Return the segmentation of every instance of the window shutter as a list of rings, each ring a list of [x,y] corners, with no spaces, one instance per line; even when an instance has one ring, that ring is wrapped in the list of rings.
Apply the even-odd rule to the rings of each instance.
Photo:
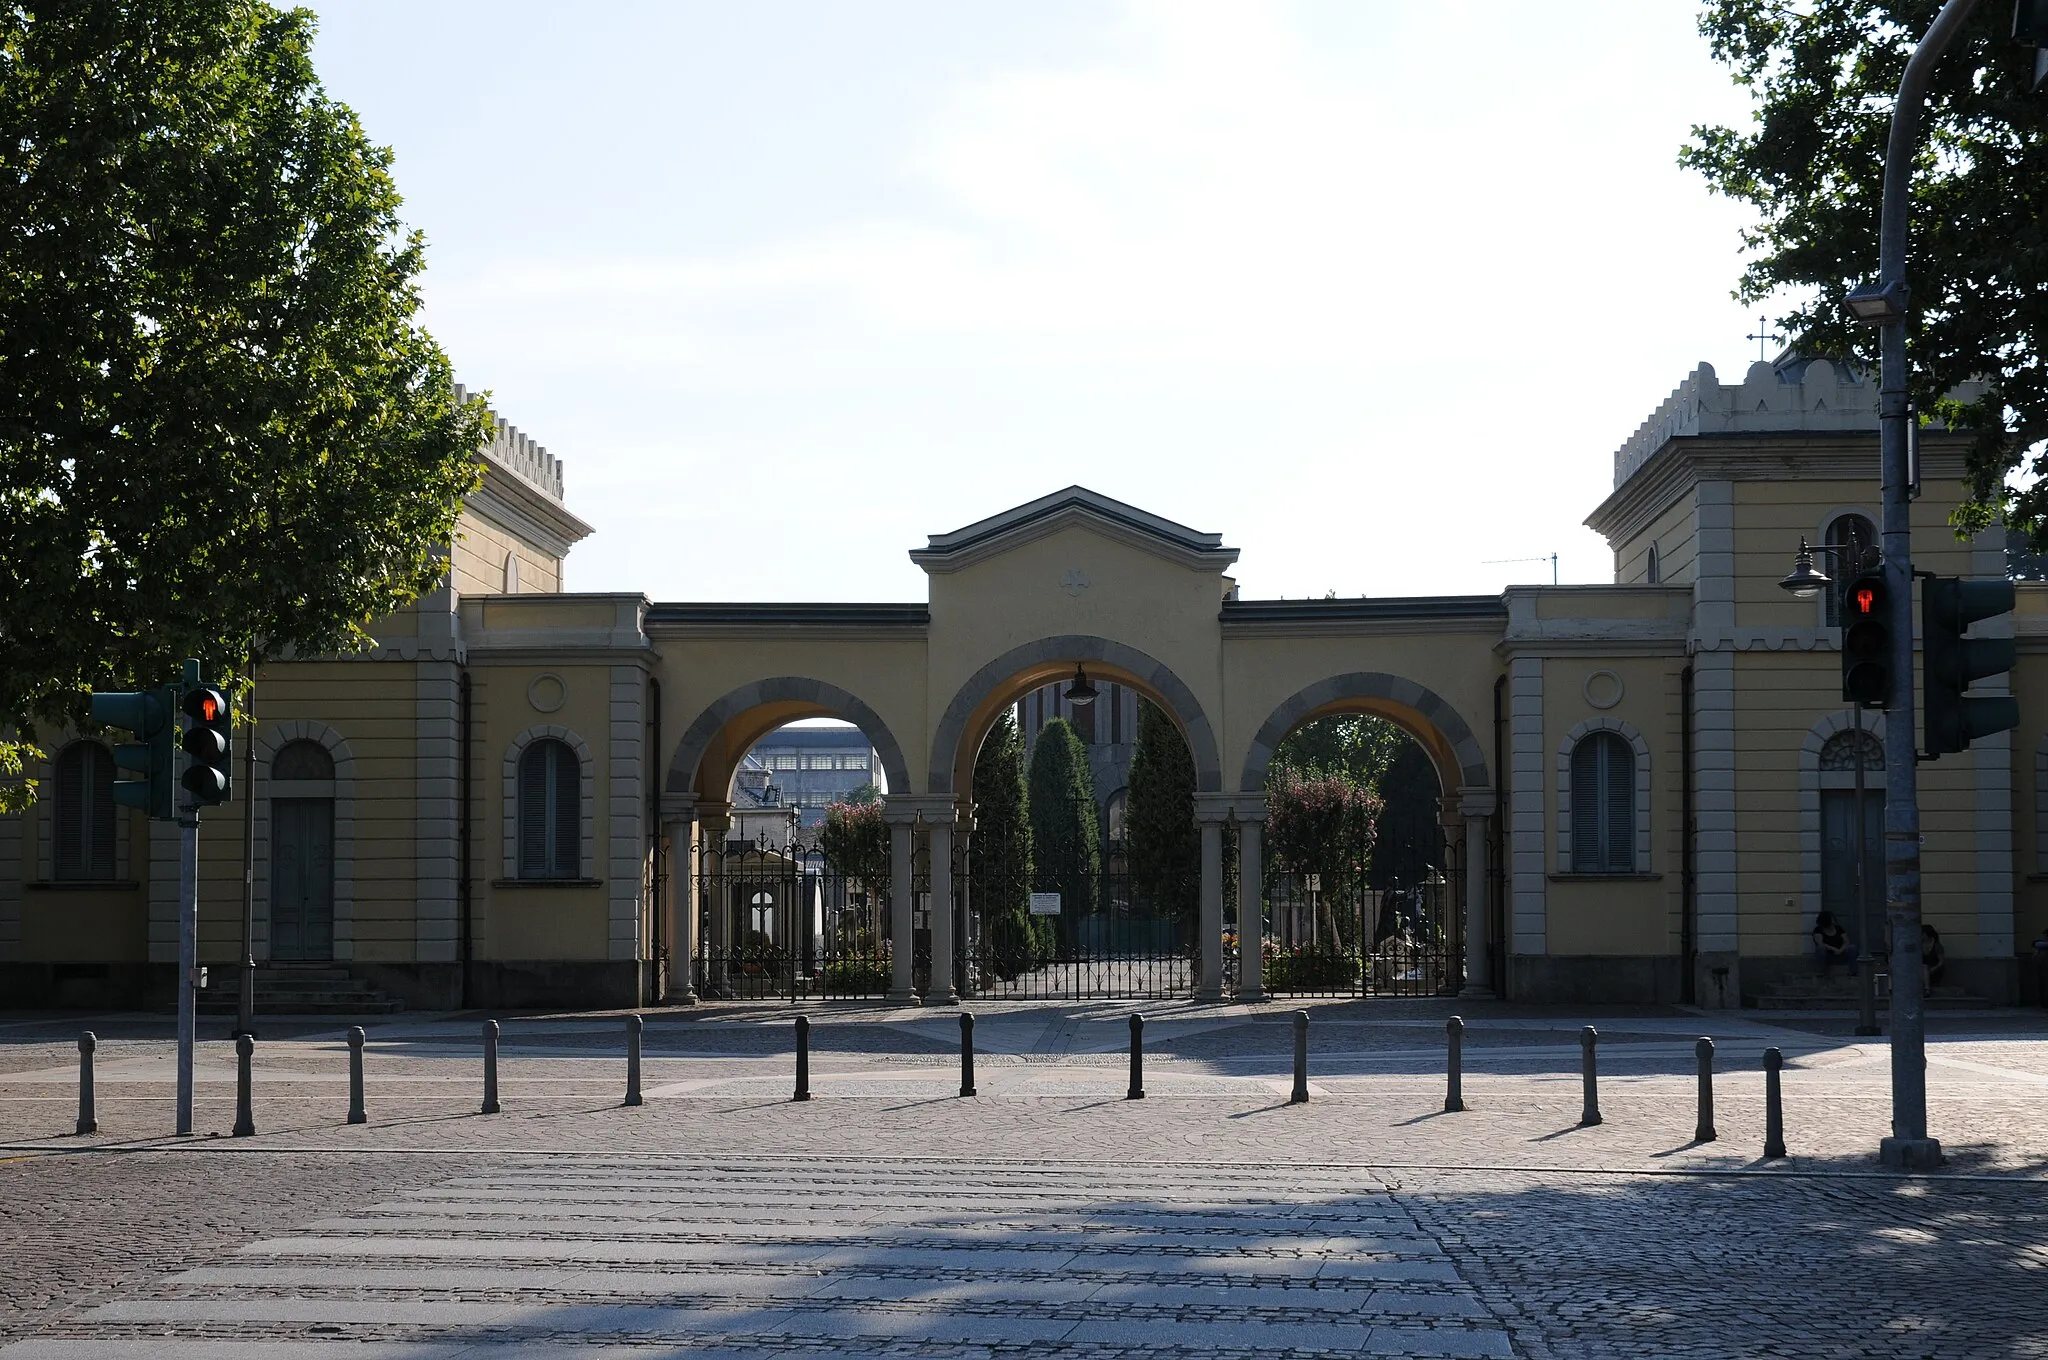
[[[1602,804],[1598,791],[1600,765],[1596,738],[1598,733],[1580,740],[1573,748],[1570,766],[1572,803],[1571,826],[1571,871],[1582,873],[1600,871],[1600,812]]]
[[[1617,733],[1604,733],[1604,739],[1606,844],[1605,866],[1610,872],[1631,873],[1635,868],[1634,849],[1635,754],[1628,742]]]
[[[580,878],[580,763],[573,749],[560,742],[550,742],[554,783],[552,870],[555,877]]]
[[[59,880],[85,878],[86,801],[83,775],[85,745],[78,742],[65,751],[60,758],[56,773],[57,795],[54,832],[54,874]]]
[[[519,877],[546,877],[548,840],[546,820],[548,787],[548,764],[547,749],[554,743],[542,741],[532,744],[522,755],[519,767],[518,790]]]

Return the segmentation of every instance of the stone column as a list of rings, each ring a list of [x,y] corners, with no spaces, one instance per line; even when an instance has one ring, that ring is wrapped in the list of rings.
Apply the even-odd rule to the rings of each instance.
[[[1488,788],[1461,788],[1459,808],[1464,824],[1465,883],[1464,984],[1460,996],[1490,997],[1496,994],[1495,980],[1491,976],[1486,845],[1488,824],[1497,807],[1497,795]]]
[[[1223,874],[1222,857],[1223,828],[1230,815],[1230,794],[1197,794],[1195,800],[1200,836],[1199,967],[1194,996],[1198,1002],[1219,1002],[1223,1000],[1222,979]]]
[[[1266,812],[1264,796],[1254,795],[1241,801],[1236,809],[1239,843],[1238,925],[1239,1001],[1249,1003],[1263,1001],[1263,878],[1262,833]]]
[[[931,857],[930,928],[932,961],[924,1005],[956,1005],[959,998],[953,984],[954,905],[953,900],[953,821],[950,808],[930,824],[929,852]]]
[[[913,988],[914,942],[914,839],[917,810],[902,805],[897,798],[886,798],[884,805],[884,816],[889,826],[891,842],[891,872],[889,901],[892,968],[888,1000],[899,1005],[909,1006],[918,1004]]]
[[[706,976],[700,983],[701,995],[711,998],[725,998],[731,995],[729,968],[732,953],[730,892],[724,874],[725,845],[730,826],[730,804],[700,804],[698,811],[701,871],[708,922],[708,952],[710,956]]]
[[[663,935],[669,950],[665,995],[676,1004],[695,1004],[699,992],[696,971],[698,912],[696,908],[696,875],[691,853],[695,814],[694,799],[688,796],[664,795],[661,807],[662,826],[667,845],[668,900],[655,908],[665,912]]]

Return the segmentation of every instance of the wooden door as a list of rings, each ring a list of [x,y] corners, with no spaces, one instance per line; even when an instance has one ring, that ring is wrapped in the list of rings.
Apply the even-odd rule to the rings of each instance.
[[[333,800],[325,798],[282,798],[272,800],[272,878],[270,912],[270,955],[273,961],[324,961],[333,958]]]

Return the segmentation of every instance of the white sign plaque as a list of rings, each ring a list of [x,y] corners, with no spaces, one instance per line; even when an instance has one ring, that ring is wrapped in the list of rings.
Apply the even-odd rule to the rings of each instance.
[[[1048,893],[1034,893],[1029,894],[1029,913],[1034,916],[1053,916],[1061,914],[1061,896],[1058,892]]]

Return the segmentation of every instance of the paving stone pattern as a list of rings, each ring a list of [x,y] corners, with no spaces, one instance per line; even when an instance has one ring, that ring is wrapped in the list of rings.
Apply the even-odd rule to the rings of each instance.
[[[403,1017],[372,1030],[369,1125],[344,1126],[346,1053],[334,1028],[283,1029],[261,1046],[257,1138],[167,1139],[169,1047],[143,1023],[102,1048],[100,1136],[69,1138],[77,1054],[37,1019],[0,1031],[0,1271],[0,1356],[366,1360],[483,1355],[1041,1357],[1383,1355],[2048,1357],[2048,1041],[2037,1028],[1951,1019],[1929,1066],[1936,1122],[1960,1174],[1895,1178],[1871,1163],[1887,1115],[1886,1049],[1809,1020],[1723,1019],[1717,1143],[1692,1142],[1692,1038],[1703,1019],[1666,1012],[1602,1016],[1604,1125],[1578,1129],[1576,1016],[1471,1014],[1466,1114],[1442,1114],[1441,1011],[1318,1012],[1311,1103],[1289,1106],[1285,1011],[1169,1010],[1153,1023],[1144,1102],[1125,1101],[1120,1009],[1038,1007],[981,1012],[976,1098],[960,1099],[953,1015],[816,1013],[815,1100],[790,1102],[789,1012],[759,1007],[660,1016],[648,1025],[647,1106],[622,1109],[617,1017],[507,1020],[500,1116],[477,1115],[476,1020]],[[1760,1049],[1786,1049],[1790,1163],[1761,1164]],[[224,1133],[232,1116],[232,1054],[209,1043],[201,1060],[201,1130]]]

